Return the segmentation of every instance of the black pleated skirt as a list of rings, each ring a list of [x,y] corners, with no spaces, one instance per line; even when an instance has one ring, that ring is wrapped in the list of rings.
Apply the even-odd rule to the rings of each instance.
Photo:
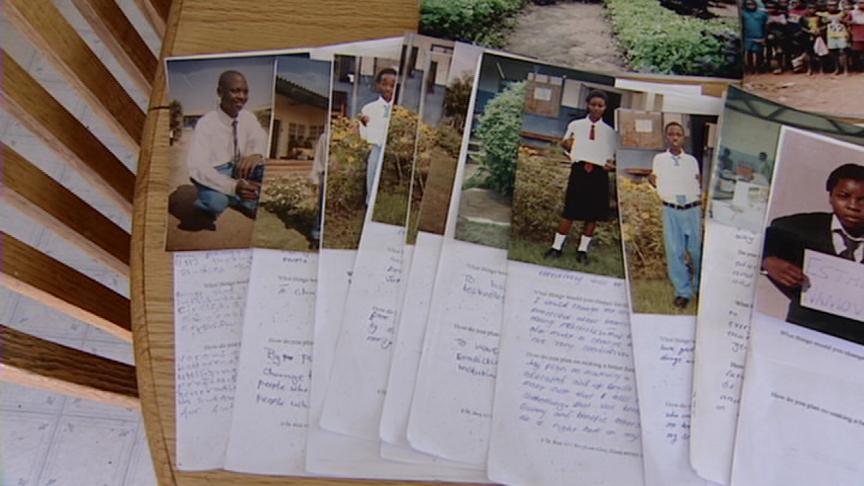
[[[609,200],[610,196],[608,173],[603,167],[584,162],[574,162],[572,165],[565,195],[565,202],[562,217],[569,220],[600,221],[607,219],[610,206]],[[584,168],[588,165],[592,165],[592,169],[589,173]]]

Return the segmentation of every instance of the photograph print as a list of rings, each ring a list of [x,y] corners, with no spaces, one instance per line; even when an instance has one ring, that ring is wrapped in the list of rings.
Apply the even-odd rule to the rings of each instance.
[[[418,54],[422,46],[416,45],[416,36],[405,36],[399,67],[397,71],[396,87],[390,105],[389,124],[378,176],[371,218],[373,221],[396,226],[405,226],[407,221],[409,201],[417,147],[417,135],[421,103],[425,90],[426,72],[425,57],[421,58]]]
[[[168,157],[170,173],[166,251],[249,248],[257,211],[266,160],[270,152],[270,128],[272,111],[275,57],[254,57],[199,59],[167,61],[170,116]]]
[[[617,185],[622,237],[632,311],[636,313],[681,315],[696,315],[699,291],[704,213],[707,183],[716,143],[717,116],[711,116],[621,109],[616,113],[619,138]]]
[[[864,148],[816,134],[784,127],[780,138],[777,166],[767,215],[760,276],[757,282],[755,312],[864,345],[864,305],[861,298],[864,293]]]
[[[399,60],[353,55],[335,55],[333,65],[328,159],[321,246],[330,249],[358,249],[366,211],[371,198],[376,171],[383,158],[388,128],[396,99]]]
[[[864,96],[860,96],[864,82],[864,0],[744,0],[741,15],[744,40],[745,68],[744,86],[750,91],[778,102],[809,111],[864,119]]]
[[[317,251],[320,238],[320,209],[322,205],[327,151],[327,126],[329,122],[330,84],[331,62],[286,55],[277,59],[274,89],[274,101],[271,143],[261,184],[259,208],[254,225],[252,247],[299,251]]]

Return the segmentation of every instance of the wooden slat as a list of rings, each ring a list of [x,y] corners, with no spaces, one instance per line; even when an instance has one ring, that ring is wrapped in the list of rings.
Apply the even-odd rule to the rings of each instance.
[[[146,133],[139,161],[133,232],[131,293],[133,305],[136,368],[138,373],[143,415],[156,473],[160,484],[176,484],[194,486],[236,485],[253,486],[297,484],[324,485],[395,484],[394,482],[299,478],[237,474],[220,470],[197,472],[176,470],[176,445],[175,416],[172,254],[164,251],[169,180],[171,163],[166,134],[169,126],[169,110],[152,108],[167,105],[161,64],[151,101]],[[313,7],[305,0],[174,0],[161,56],[257,49],[298,47],[398,35],[416,28],[419,13],[416,0],[328,0]]]
[[[131,366],[37,338],[4,326],[0,324],[0,380],[38,388],[54,392],[125,407],[139,408],[135,368]]]
[[[145,115],[124,89],[50,0],[4,0],[4,14],[33,42],[67,80],[90,104],[93,108],[131,149],[137,149],[142,135]]]
[[[100,38],[111,51],[131,78],[143,92],[149,95],[156,72],[158,61],[141,36],[114,0],[73,0],[75,6]]]
[[[90,183],[118,205],[123,210],[131,216],[131,203],[134,193],[135,175],[97,138],[56,100],[9,55],[2,49],[3,71],[2,93],[5,108],[69,162]]]
[[[62,263],[47,256],[9,235],[0,231],[0,249],[2,249],[2,268],[0,268],[0,284],[10,289],[127,341],[131,341],[131,313],[129,300],[85,275]]]
[[[55,181],[8,146],[0,142],[0,160],[4,160],[2,165],[4,191],[3,196],[7,202],[46,226],[68,241],[127,278],[129,276],[130,235],[114,223],[63,186]]]
[[[166,26],[171,5],[171,0],[135,0],[135,2],[144,15],[147,20],[153,28],[160,38],[165,36]]]

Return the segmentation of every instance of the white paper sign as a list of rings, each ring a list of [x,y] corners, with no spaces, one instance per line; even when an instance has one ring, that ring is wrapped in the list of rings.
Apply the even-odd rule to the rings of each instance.
[[[854,261],[805,249],[804,272],[808,280],[808,285],[801,294],[801,305],[807,307],[828,313],[864,322],[864,265]]]
[[[650,119],[635,119],[635,131],[641,133],[651,133],[653,130],[653,121]]]

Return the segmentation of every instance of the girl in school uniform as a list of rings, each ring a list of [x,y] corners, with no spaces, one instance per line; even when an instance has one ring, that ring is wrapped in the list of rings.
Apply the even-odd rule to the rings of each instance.
[[[605,92],[594,90],[587,95],[588,114],[585,118],[572,121],[568,126],[563,138],[561,144],[569,154],[572,165],[565,195],[565,203],[560,222],[551,247],[545,254],[544,258],[558,258],[562,255],[563,247],[572,227],[574,220],[584,221],[577,251],[577,260],[584,264],[588,264],[588,249],[596,227],[596,222],[607,218],[609,210],[609,181],[607,172],[614,169],[615,150],[617,142],[617,134],[603,119],[608,103],[608,98]]]

